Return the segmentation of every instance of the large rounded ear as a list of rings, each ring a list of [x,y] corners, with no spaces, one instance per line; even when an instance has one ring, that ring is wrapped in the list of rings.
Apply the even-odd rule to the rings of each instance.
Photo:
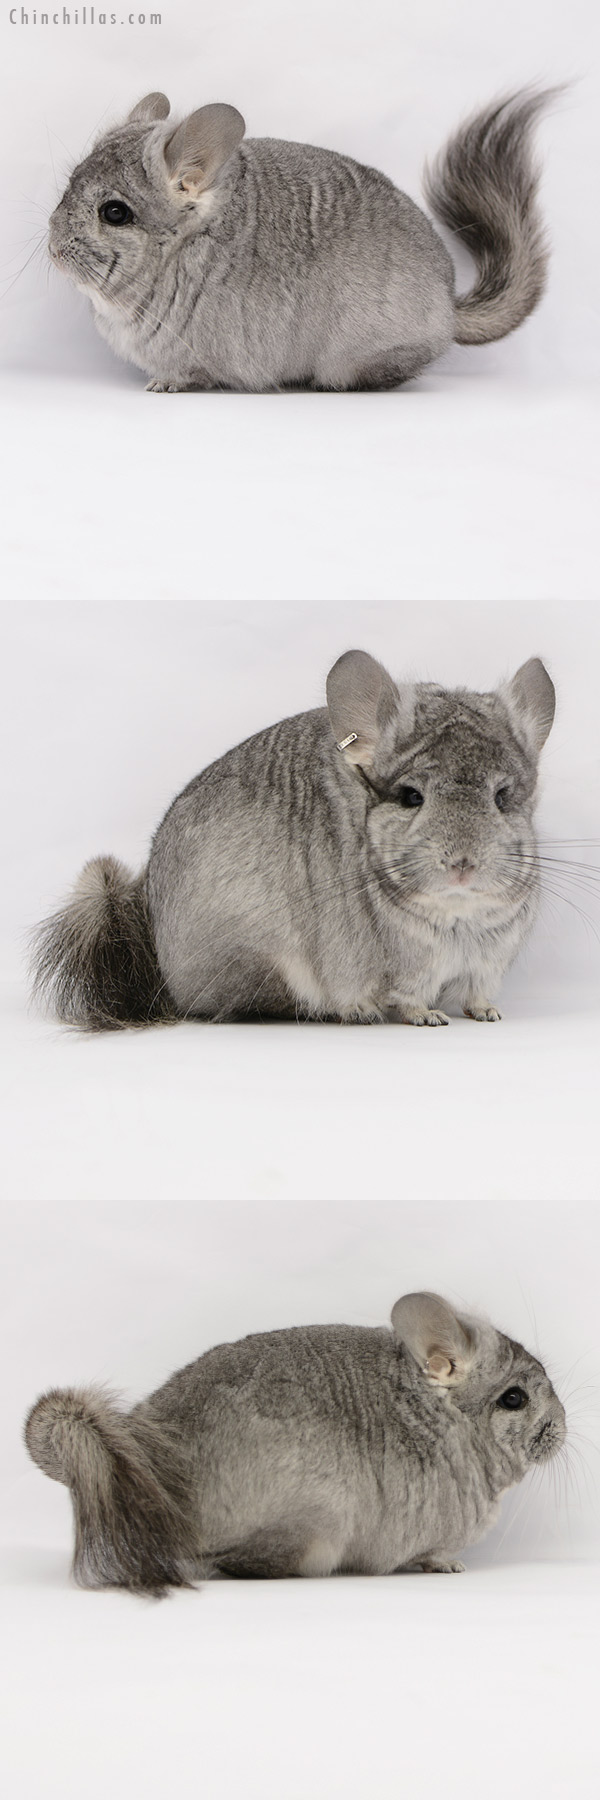
[[[554,686],[540,658],[532,658],[521,666],[510,682],[506,683],[500,691],[513,720],[518,735],[525,738],[529,749],[537,756],[541,750],[548,736],[554,720],[556,698]]]
[[[238,147],[244,135],[245,123],[240,113],[233,107],[223,104],[210,104],[191,114],[177,129],[165,146],[165,158],[169,179],[193,197],[210,188],[220,170]]]
[[[392,1311],[392,1327],[397,1337],[410,1352],[432,1384],[448,1388],[458,1385],[466,1379],[475,1357],[475,1338],[466,1320],[460,1318],[442,1297],[427,1292],[409,1294],[397,1301]]]
[[[139,102],[128,116],[127,123],[148,123],[166,119],[170,111],[170,103],[166,96],[159,92],[152,92]]]
[[[400,692],[383,666],[368,654],[359,650],[351,650],[342,655],[329,672],[326,686],[328,711],[334,738],[348,761],[366,768],[373,767],[386,728],[395,723],[405,736],[409,735],[414,715],[414,697],[411,689],[404,689]]]

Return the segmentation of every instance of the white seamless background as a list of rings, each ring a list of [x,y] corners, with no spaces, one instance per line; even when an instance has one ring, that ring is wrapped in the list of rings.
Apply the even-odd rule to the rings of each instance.
[[[4,978],[1,1031],[8,1194],[13,1199],[266,1199],[582,1200],[596,1195],[597,998],[600,955],[598,876],[600,727],[596,693],[600,623],[596,608],[559,605],[256,605],[9,605],[2,614],[7,679],[2,727],[5,848],[10,877],[2,892],[0,948]],[[27,1010],[24,959],[26,930],[62,901],[86,858],[109,851],[142,868],[151,836],[174,795],[208,762],[254,731],[284,715],[323,703],[326,672],[338,655],[355,644],[385,661],[393,674],[490,689],[534,653],[545,657],[558,692],[557,718],[541,762],[540,837],[575,841],[562,852],[585,867],[551,875],[535,930],[499,995],[502,1023],[489,1027],[456,1017],[445,1030],[254,1023],[217,1027],[196,1022],[87,1039]]]

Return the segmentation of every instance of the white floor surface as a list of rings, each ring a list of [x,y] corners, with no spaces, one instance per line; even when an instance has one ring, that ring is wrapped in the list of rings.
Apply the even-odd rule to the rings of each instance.
[[[191,1023],[97,1038],[81,1037],[25,1013],[22,989],[5,991],[0,1027],[7,1199],[61,1200],[259,1199],[561,1201],[597,1198],[597,1114],[598,1018],[596,1002],[582,990],[517,991],[517,972],[504,985],[502,1023],[485,1025],[457,1018],[446,1028],[419,1030],[403,1026],[355,1027],[284,1023],[217,1026]]]
[[[105,1800],[105,1795],[220,1800],[373,1800],[381,1793],[423,1800],[440,1791],[450,1800],[496,1800],[542,1793],[545,1800],[597,1800],[597,1674],[600,1568],[592,1563],[545,1563],[473,1569],[461,1576],[256,1583],[217,1582],[161,1603],[79,1592],[65,1584],[65,1555],[27,1546],[6,1559],[2,1630],[8,1634],[4,1689],[3,1758],[11,1800],[43,1794],[46,1800]]]
[[[141,375],[108,362],[90,375],[17,370],[2,379],[3,444],[0,479],[7,506],[2,545],[3,593],[12,599],[364,600],[595,599],[597,592],[596,517],[599,447],[597,383],[519,380],[503,374],[501,345],[487,352],[455,350],[422,380],[400,393],[376,395],[146,395]]]

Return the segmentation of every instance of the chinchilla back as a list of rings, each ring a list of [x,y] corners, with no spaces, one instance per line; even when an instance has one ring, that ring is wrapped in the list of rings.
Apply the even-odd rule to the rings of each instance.
[[[326,712],[313,712],[285,720],[239,745],[197,777],[173,804],[156,835],[149,860],[147,884],[149,910],[169,988],[181,1010],[212,1017],[243,1012],[294,1013],[300,992],[309,1008],[323,1012],[317,969],[332,951],[342,958],[350,985],[364,927],[358,892],[367,874],[364,840],[364,798],[354,782],[345,783]]]

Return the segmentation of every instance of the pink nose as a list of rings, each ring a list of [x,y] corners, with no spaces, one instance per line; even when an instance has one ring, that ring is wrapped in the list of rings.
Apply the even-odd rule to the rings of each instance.
[[[459,861],[453,863],[450,868],[450,873],[454,881],[457,883],[467,882],[469,878],[475,871],[475,865],[469,861],[465,856]]]

